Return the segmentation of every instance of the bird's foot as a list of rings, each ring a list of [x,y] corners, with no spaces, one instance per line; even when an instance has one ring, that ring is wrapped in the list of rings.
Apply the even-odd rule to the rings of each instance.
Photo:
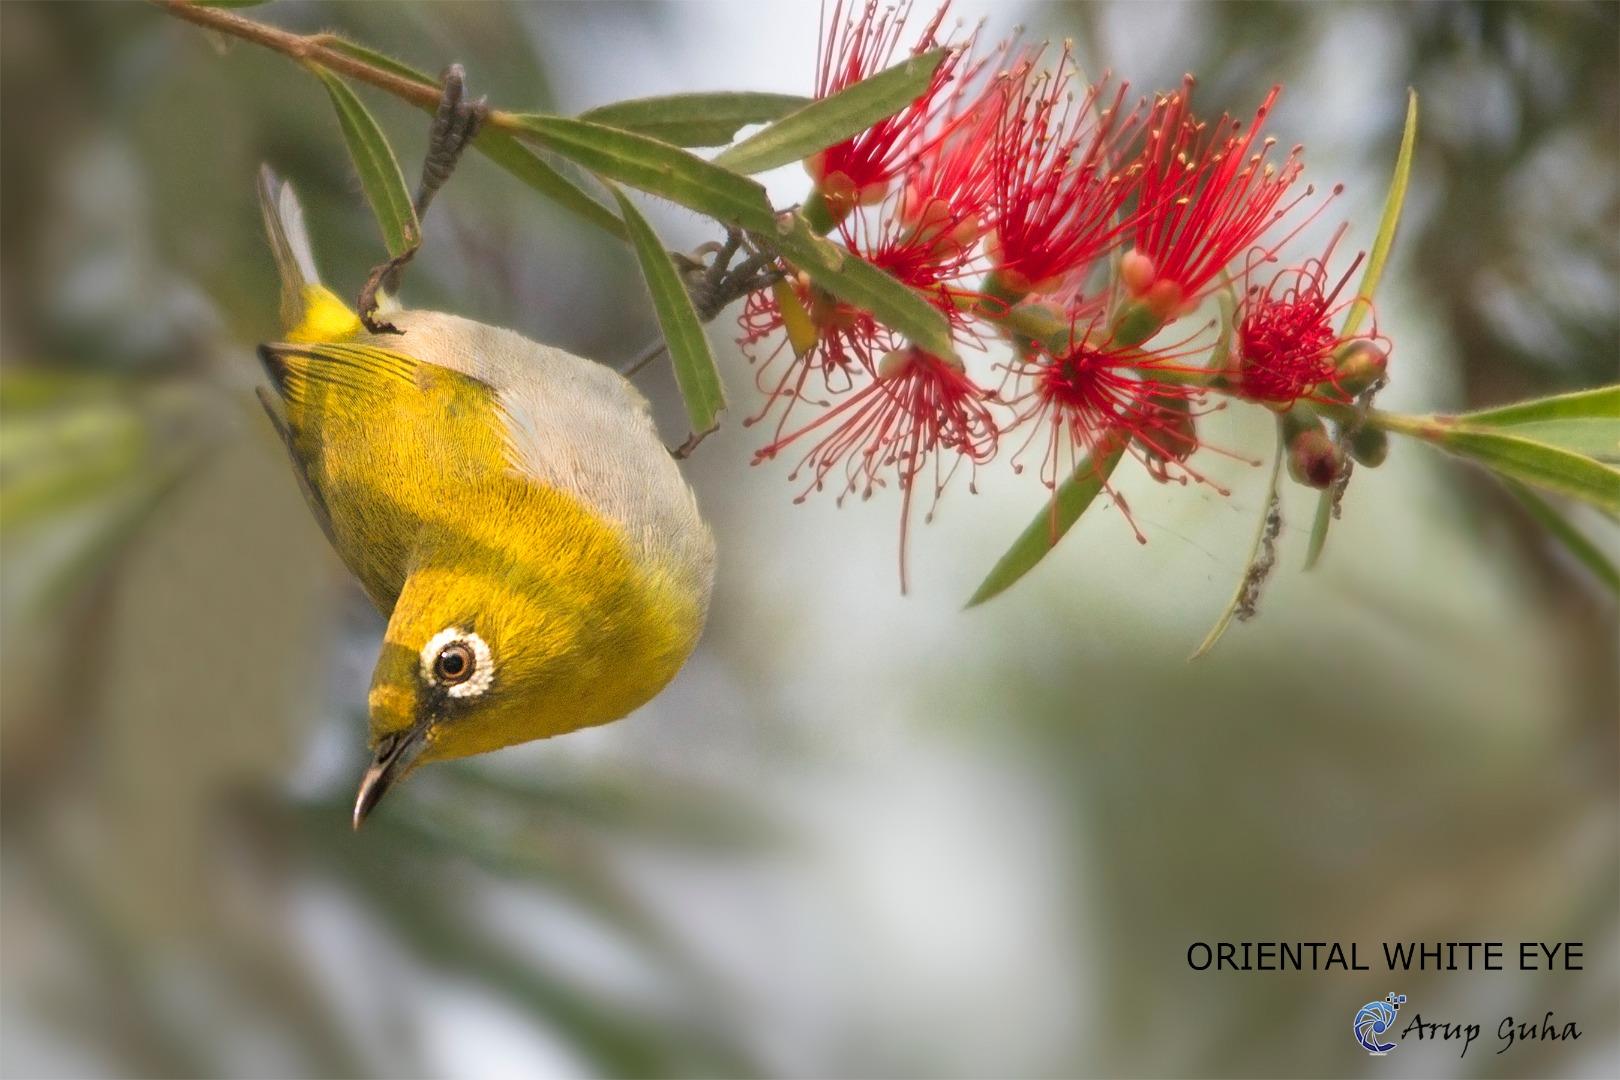
[[[780,279],[783,273],[771,254],[752,250],[742,262],[732,267],[732,261],[743,248],[745,241],[741,231],[731,227],[724,242],[706,244],[684,260],[688,267],[687,284],[700,320],[707,323],[729,304]],[[706,266],[701,260],[701,256],[713,253],[713,258]]]
[[[422,220],[432,199],[450,178],[467,146],[475,139],[489,111],[485,97],[470,102],[465,95],[465,72],[460,64],[453,64],[444,71],[441,98],[430,127],[429,142],[414,203],[418,224]],[[413,258],[421,243],[419,234],[410,248],[373,269],[359,295],[358,306],[362,324],[372,333],[401,333],[398,329],[379,316],[379,295],[385,292],[391,295],[397,291],[402,270]]]

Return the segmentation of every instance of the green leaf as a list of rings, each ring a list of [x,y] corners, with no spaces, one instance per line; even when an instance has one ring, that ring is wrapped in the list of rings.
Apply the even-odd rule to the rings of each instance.
[[[776,120],[808,103],[808,99],[797,95],[737,92],[701,92],[626,100],[594,108],[580,114],[581,120],[647,135],[678,146],[719,146],[730,142],[741,127]]]
[[[624,224],[612,211],[592,197],[582,188],[509,133],[486,128],[476,138],[474,146],[489,159],[526,184],[573,214],[621,239],[628,238]]]
[[[1415,434],[1453,454],[1471,459],[1508,478],[1590,503],[1612,514],[1620,514],[1620,470],[1579,454],[1514,434],[1432,421],[1432,427],[1422,432],[1390,428],[1408,434]]]
[[[523,145],[510,132],[484,127],[473,144],[482,154],[529,186],[575,215],[621,239],[626,239],[624,227],[611,211],[556,168]],[[325,35],[321,43],[327,48],[348,55],[403,78],[437,89],[440,83],[429,75],[386,54],[335,35]],[[434,112],[433,106],[421,106],[428,113]]]
[[[1063,537],[1095,499],[1122,458],[1124,447],[1094,461],[1090,458],[1081,461],[1072,474],[1053,494],[1053,503],[1037,514],[988,574],[966,605],[970,609],[1000,594],[1028,573]]]
[[[1402,138],[1379,226],[1355,300],[1351,305],[1340,333],[1341,339],[1351,337],[1371,310],[1371,304],[1394,240],[1408,187],[1417,131],[1418,106],[1416,91],[1409,89],[1408,105]],[[1326,534],[1333,518],[1335,492],[1329,488],[1319,496],[1306,554],[1305,569],[1310,570],[1317,564],[1325,544]]]
[[[1504,485],[1519,499],[1531,516],[1565,546],[1567,550],[1613,592],[1620,595],[1620,571],[1602,550],[1581,532],[1556,509],[1528,488],[1512,480],[1504,479]]]
[[[139,485],[211,435],[207,422],[208,401],[196,386],[180,382],[141,382],[131,378],[23,368],[0,376],[0,403],[6,421],[0,427],[0,536],[56,518]]]
[[[864,310],[923,349],[942,357],[954,356],[954,345],[945,317],[914,289],[814,232],[800,214],[774,212],[761,184],[661,141],[580,120],[528,115],[521,118],[526,132],[541,145],[606,178],[670,200],[688,208],[749,231],[761,243],[776,250],[820,287]]]
[[[686,407],[694,439],[714,430],[725,405],[724,392],[716,364],[691,298],[675,266],[650,224],[623,192],[616,187],[612,189],[645,279],[661,329],[664,334],[676,379]]]
[[[1229,359],[1232,339],[1235,332],[1237,301],[1234,285],[1230,278],[1226,278],[1225,287],[1216,297],[1218,306],[1220,325],[1217,339],[1211,351],[1206,368],[1214,372],[1227,371],[1230,367]]]
[[[1354,302],[1348,312],[1340,335],[1341,339],[1353,335],[1371,309],[1371,304],[1394,240],[1408,186],[1417,130],[1418,108],[1416,90],[1409,90],[1408,106],[1403,134],[1378,231]]]
[[[522,123],[524,135],[545,148],[605,178],[645,191],[740,228],[761,232],[773,229],[775,217],[762,185],[676,147],[647,136],[581,120],[524,113],[514,118]]]
[[[1319,560],[1325,544],[1325,539],[1333,517],[1334,492],[1330,489],[1322,492],[1318,499],[1307,547],[1304,569],[1308,571],[1314,568]]]
[[[334,34],[321,35],[320,44],[333,51],[345,54],[400,77],[434,88],[439,89],[439,80],[384,53]]]
[[[816,234],[800,214],[783,215],[766,239],[793,265],[807,274],[815,285],[872,314],[880,322],[905,336],[911,343],[941,358],[954,356],[954,344],[946,318],[916,290],[838,245]]]
[[[911,104],[924,93],[949,50],[940,48],[913,56],[822,100],[814,101],[717,156],[716,163],[746,174],[756,173],[805,158],[829,146],[856,135]]]
[[[1253,612],[1253,604],[1274,560],[1277,530],[1280,526],[1278,488],[1281,468],[1286,446],[1281,424],[1279,420],[1276,450],[1260,518],[1243,573],[1227,606],[1202,642],[1188,659],[1195,660],[1207,654],[1221,638],[1235,617],[1246,617]]]
[[[380,225],[390,257],[399,257],[418,245],[420,234],[414,206],[397,161],[383,132],[361,102],[339,77],[316,65],[313,69],[325,85],[338,117],[343,136],[355,165],[362,188]]]
[[[1620,463],[1620,417],[1614,420],[1576,419],[1534,422],[1514,425],[1506,430],[1518,436],[1540,442],[1611,464]]]
[[[1470,426],[1507,426],[1527,423],[1579,419],[1620,420],[1620,383],[1586,390],[1540,398],[1457,415],[1455,419]]]

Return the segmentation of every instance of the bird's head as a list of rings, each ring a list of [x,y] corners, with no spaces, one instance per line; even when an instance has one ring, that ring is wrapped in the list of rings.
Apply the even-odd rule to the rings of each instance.
[[[633,559],[621,542],[592,543],[575,531],[570,548],[535,546],[550,553],[539,566],[522,567],[506,560],[498,573],[468,569],[475,561],[460,551],[441,565],[419,566],[409,574],[390,618],[369,694],[369,742],[373,757],[361,783],[353,814],[357,829],[388,789],[421,763],[463,757],[618,719],[655,695],[679,669],[701,630],[703,606]]]
[[[507,744],[498,738],[501,718],[524,700],[538,660],[534,648],[525,646],[523,629],[530,617],[520,597],[506,596],[465,574],[421,570],[411,575],[390,620],[374,673],[369,698],[369,743],[374,757],[362,780],[354,811],[354,825],[358,827],[385,793],[418,765],[434,760],[460,757]]]

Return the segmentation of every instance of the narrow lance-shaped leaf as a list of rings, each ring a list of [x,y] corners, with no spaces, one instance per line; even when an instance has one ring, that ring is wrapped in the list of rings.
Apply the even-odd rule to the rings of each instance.
[[[1500,429],[1505,432],[1610,464],[1620,463],[1620,420],[1584,419],[1569,419],[1529,422]]]
[[[715,159],[716,163],[739,172],[753,174],[803,159],[829,146],[856,135],[913,103],[926,89],[949,50],[941,48],[913,56],[822,100],[814,101],[729,149]]]
[[[489,159],[527,185],[582,219],[621,239],[627,239],[625,225],[607,207],[593,198],[560,171],[508,133],[485,128],[476,139],[473,145]]]
[[[689,294],[672,260],[649,223],[623,192],[616,187],[612,189],[653,302],[655,313],[666,341],[676,379],[686,406],[694,440],[715,429],[725,401],[720,377],[701,324]]]
[[[1316,566],[1324,549],[1326,536],[1334,514],[1335,493],[1331,488],[1322,492],[1318,498],[1307,546],[1304,569],[1311,570]]]
[[[1354,334],[1368,313],[1395,238],[1408,186],[1417,132],[1418,104],[1415,90],[1409,90],[1408,105],[1402,138],[1379,226],[1355,300],[1347,314],[1340,338],[1347,338]]]
[[[1088,458],[1080,462],[1074,472],[1054,493],[1052,503],[1041,510],[992,569],[968,602],[967,607],[977,606],[1007,590],[1038,564],[1075,523],[1103,489],[1125,453],[1123,446],[1099,459]]]
[[[1501,407],[1462,414],[1454,418],[1456,423],[1466,427],[1491,429],[1540,442],[1609,463],[1620,463],[1620,384],[1590,390],[1542,398]]]
[[[484,127],[473,145],[490,160],[566,210],[621,239],[625,238],[624,226],[608,209],[560,171],[523,145],[510,132]],[[437,89],[438,82],[425,73],[379,51],[334,35],[325,35],[321,43],[327,48],[353,57],[395,75]],[[424,111],[433,112],[432,106],[423,105]]]
[[[327,49],[347,55],[402,78],[410,80],[435,89],[439,89],[439,81],[428,74],[405,63],[385,53],[334,34],[328,34],[321,37],[320,44]]]
[[[1577,419],[1620,420],[1620,383],[1586,390],[1516,402],[1508,405],[1459,414],[1455,418],[1457,422],[1472,426],[1506,426],[1530,423]]]
[[[389,255],[397,258],[414,248],[419,243],[419,227],[413,203],[394,153],[381,129],[349,87],[334,74],[318,66],[313,69],[325,85],[339,119],[340,127],[367,199],[378,221]]]
[[[1260,517],[1244,571],[1227,606],[1202,642],[1188,659],[1195,660],[1207,654],[1221,638],[1234,618],[1245,618],[1251,613],[1259,591],[1275,560],[1275,543],[1281,523],[1278,488],[1282,463],[1286,448],[1283,432],[1279,422],[1276,449]]]
[[[1620,594],[1620,571],[1606,553],[1572,524],[1555,508],[1530,489],[1514,481],[1504,479],[1505,486],[1519,499],[1531,516],[1597,577],[1610,591]]]
[[[681,149],[641,135],[574,119],[528,115],[522,118],[526,133],[541,145],[606,178],[664,198],[751,232],[762,245],[773,248],[823,289],[864,310],[926,351],[945,358],[954,354],[953,342],[944,316],[915,291],[898,280],[815,233],[801,215],[789,212],[778,214],[771,208],[762,185]]]
[[[763,187],[749,179],[657,139],[581,120],[532,114],[518,116],[527,138],[603,177],[670,200],[728,224],[763,233],[773,227],[775,218]]]
[[[627,100],[597,107],[581,113],[579,119],[653,137],[678,146],[719,146],[730,142],[742,126],[774,121],[806,105],[809,99],[797,95],[741,92],[697,92]]]
[[[1347,313],[1340,335],[1341,339],[1352,337],[1371,310],[1371,305],[1396,234],[1409,181],[1417,131],[1418,101],[1415,90],[1409,90],[1407,111],[1401,142],[1377,233],[1355,299]],[[1319,561],[1333,516],[1336,494],[1331,488],[1319,496],[1306,551],[1305,570],[1311,570]]]
[[[925,351],[944,358],[955,354],[949,326],[941,312],[903,282],[816,233],[800,214],[782,215],[766,238],[786,259],[809,276],[814,284],[866,311]]]
[[[1471,459],[1502,475],[1530,485],[1587,502],[1613,515],[1620,514],[1620,470],[1583,455],[1508,433],[1449,425],[1438,425],[1419,436],[1450,453]],[[1410,430],[1394,427],[1396,431],[1413,434]]]
[[[1225,281],[1225,287],[1217,296],[1217,301],[1220,323],[1217,339],[1211,351],[1209,361],[1206,367],[1212,371],[1220,372],[1228,368],[1233,336],[1236,332],[1236,321],[1237,300],[1233,284],[1229,278]]]

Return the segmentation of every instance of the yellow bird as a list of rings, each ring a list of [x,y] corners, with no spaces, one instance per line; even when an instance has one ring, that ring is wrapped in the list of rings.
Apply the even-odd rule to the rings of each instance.
[[[259,394],[290,455],[308,501],[336,551],[389,622],[369,693],[369,745],[374,757],[361,782],[352,820],[357,828],[387,789],[420,763],[476,754],[621,718],[663,689],[693,650],[706,619],[714,571],[714,542],[687,483],[657,434],[646,400],[622,377],[606,367],[504,330],[441,312],[393,310],[386,317],[402,334],[370,335],[352,310],[319,282],[295,193],[266,170],[260,176],[260,201],[281,281],[284,341],[259,348],[275,394]]]

